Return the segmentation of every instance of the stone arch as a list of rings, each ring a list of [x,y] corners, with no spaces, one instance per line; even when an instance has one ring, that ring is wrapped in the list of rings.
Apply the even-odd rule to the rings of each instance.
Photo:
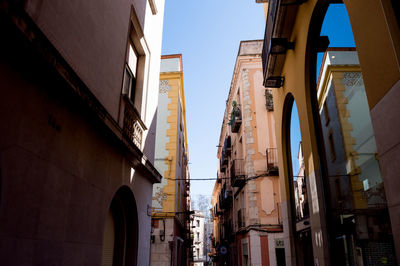
[[[323,100],[318,103],[317,94],[317,57],[318,47],[318,42],[322,26],[330,4],[337,1],[317,0],[309,22],[305,59],[305,93],[309,95],[314,126],[316,149],[313,150],[319,153],[316,159],[319,164],[321,175],[320,179],[326,218],[326,231],[328,235],[330,259],[330,263],[334,265],[340,265],[344,263],[344,251],[347,247],[341,247],[351,244],[354,249],[348,252],[363,254],[364,250],[361,241],[356,245],[353,239],[360,238],[354,229],[343,222],[339,226],[338,219],[344,217],[353,215],[355,222],[354,228],[360,224],[367,224],[367,222],[360,222],[361,218],[369,220],[374,219],[381,219],[375,224],[384,224],[388,223],[389,218],[381,218],[387,215],[382,206],[380,211],[364,207],[356,207],[357,203],[352,203],[352,207],[339,207],[338,201],[342,202],[344,183],[345,178],[352,180],[352,176],[362,175],[348,170],[344,173],[337,171],[333,174],[333,164],[328,152],[333,146],[328,139],[327,133],[323,131],[328,128],[322,121],[320,112],[325,110],[320,105]],[[382,92],[374,84],[380,79],[390,80],[390,74],[377,75],[378,71],[374,70],[382,63],[380,59],[376,57],[376,53],[367,52],[372,46],[365,40],[366,30],[361,28],[359,24],[361,19],[359,14],[374,20],[379,24],[380,20],[384,20],[385,13],[377,7],[370,10],[359,10],[357,15],[354,11],[358,5],[346,0],[343,1],[351,23],[352,31],[357,47],[357,52],[365,84],[365,90],[370,112]],[[384,49],[384,39],[381,44],[374,35],[368,40],[375,45],[376,51]],[[351,199],[356,202],[355,185],[350,184],[348,189],[352,195]],[[369,6],[378,5],[378,1],[370,1]],[[367,260],[359,256],[353,260]],[[396,56],[386,56],[391,60]],[[370,14],[372,10],[379,15]],[[364,240],[372,238],[364,236]],[[385,39],[380,32],[380,38]],[[366,188],[362,192],[368,193]],[[386,89],[391,87],[383,85]],[[342,236],[344,240],[338,240]],[[390,257],[388,261],[394,261]],[[352,27],[355,22],[356,28]],[[376,242],[381,241],[380,237]],[[343,122],[339,123],[343,127]],[[331,127],[331,131],[336,129]],[[358,214],[354,214],[356,209]],[[349,183],[354,182],[345,180]],[[385,5],[382,0],[382,6]],[[368,209],[369,213],[365,214]],[[347,198],[345,202],[349,202]],[[343,130],[338,132],[343,133]]]
[[[103,246],[102,265],[135,266],[137,265],[138,244],[138,234],[139,230],[138,221],[138,215],[135,197],[130,188],[126,186],[122,186],[116,191],[108,209],[103,242]]]
[[[300,120],[294,95],[290,92],[286,94],[283,106],[282,125],[282,141],[285,175],[285,188],[287,197],[286,201],[287,219],[285,227],[289,229],[289,237],[290,249],[289,249],[292,265],[309,265],[313,264],[313,252],[311,234],[309,205],[308,204],[308,189],[305,188],[308,182],[304,168],[299,166],[299,169],[294,169],[292,157],[297,155],[292,153],[298,148],[300,149],[302,140],[300,128],[296,134],[293,133],[292,123],[293,119],[297,119],[300,127]],[[291,138],[298,133],[300,143],[294,144]],[[297,112],[293,112],[295,107]],[[297,113],[297,117],[293,116]]]
[[[295,231],[293,219],[293,214],[292,187],[291,177],[293,176],[292,169],[291,151],[290,136],[290,119],[293,105],[294,101],[294,96],[290,92],[286,94],[285,99],[283,103],[282,122],[282,126],[281,130],[282,134],[281,142],[282,148],[282,155],[283,161],[282,166],[280,170],[284,177],[284,191],[286,192],[281,195],[286,195],[286,200],[282,199],[282,206],[286,206],[281,209],[286,210],[286,214],[282,214],[288,218],[283,220],[284,227],[288,228],[288,239],[286,238],[285,242],[285,246],[286,258],[290,257],[295,260],[296,256],[294,233]],[[287,225],[284,225],[286,221]],[[292,265],[293,263],[289,264]]]

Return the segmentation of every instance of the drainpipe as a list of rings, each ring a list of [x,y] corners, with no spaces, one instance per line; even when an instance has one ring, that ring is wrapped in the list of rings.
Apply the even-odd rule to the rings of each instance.
[[[169,247],[171,252],[170,259],[170,266],[173,266],[173,261],[174,241],[172,240],[173,241],[169,241]]]

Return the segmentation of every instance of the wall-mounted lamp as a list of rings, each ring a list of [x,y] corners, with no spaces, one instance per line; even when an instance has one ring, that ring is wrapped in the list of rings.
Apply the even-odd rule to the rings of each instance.
[[[283,86],[284,82],[284,77],[280,76],[271,76],[273,77],[268,77],[265,82],[264,86],[268,88],[279,88]]]
[[[289,42],[287,38],[272,38],[270,44],[269,54],[285,54],[288,49],[294,49],[294,42]]]

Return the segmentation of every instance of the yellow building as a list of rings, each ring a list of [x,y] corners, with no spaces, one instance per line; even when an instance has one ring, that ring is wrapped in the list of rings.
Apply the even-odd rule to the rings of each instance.
[[[182,63],[182,56],[179,54],[162,56],[161,61],[159,95],[159,101],[157,113],[155,161],[155,167],[163,176],[162,182],[153,186],[151,263],[159,265],[170,265],[171,260],[174,265],[186,265],[188,257],[188,253],[190,245],[189,238],[189,208],[190,204],[189,191],[188,152],[186,126],[186,116],[184,86]]]
[[[363,0],[343,0],[351,24],[359,66],[339,72],[328,66],[327,71],[321,70],[319,78],[326,80],[325,89],[336,83],[335,92],[344,149],[345,172],[330,172],[330,163],[340,159],[332,151],[331,140],[335,141],[338,128],[326,132],[322,129],[328,123],[324,113],[324,90],[318,90],[317,71],[317,55],[324,52],[336,36],[319,36],[327,11],[340,1],[314,0],[303,1],[283,0],[263,1],[267,10],[263,57],[264,85],[273,89],[282,201],[282,211],[284,224],[286,263],[290,265],[395,265],[400,256],[400,184],[398,180],[400,153],[399,145],[400,109],[397,100],[400,96],[400,14],[399,1]],[[310,221],[306,228],[294,216],[292,152],[290,141],[292,119],[299,119],[307,194],[310,206]],[[359,117],[367,122],[363,126],[372,133],[368,139],[361,139],[357,133],[365,131],[354,126]],[[350,88],[357,88],[365,98],[365,105],[359,106],[349,98],[355,95]],[[346,196],[335,193],[345,190],[353,192],[347,197],[353,205],[351,212],[339,197]],[[354,212],[364,215],[352,216]]]

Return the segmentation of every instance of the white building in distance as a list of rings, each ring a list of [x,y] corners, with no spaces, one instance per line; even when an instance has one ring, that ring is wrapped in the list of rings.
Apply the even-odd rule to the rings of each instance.
[[[200,211],[195,210],[195,213],[192,215],[193,219],[191,222],[191,226],[193,242],[193,260],[190,265],[195,266],[201,266],[205,265],[206,257],[204,253],[205,229],[204,225],[205,217],[204,213]]]

